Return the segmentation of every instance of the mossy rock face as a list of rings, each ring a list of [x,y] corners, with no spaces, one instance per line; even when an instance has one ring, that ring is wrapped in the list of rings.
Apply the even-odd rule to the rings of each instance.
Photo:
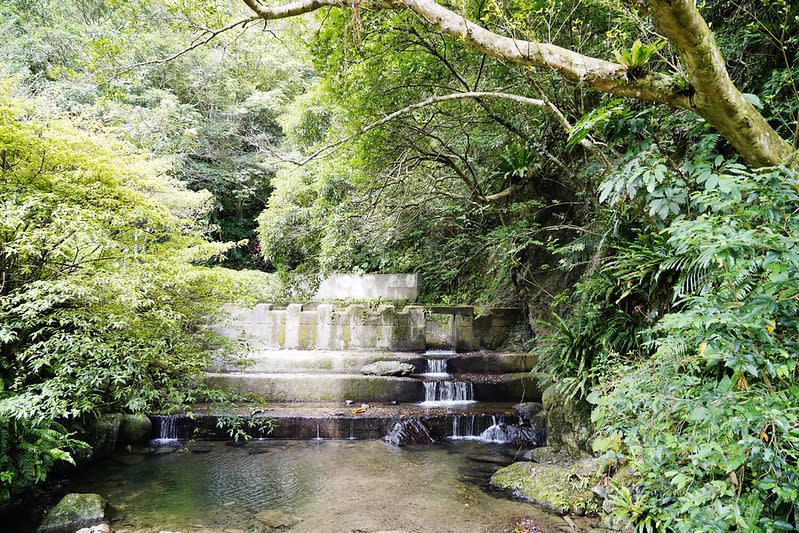
[[[137,414],[126,414],[122,415],[118,435],[118,444],[138,444],[147,442],[150,438],[152,431],[152,422],[146,415],[139,413]]]
[[[91,494],[71,493],[64,496],[56,506],[50,510],[36,532],[41,533],[51,533],[72,532],[84,527],[96,525],[102,522],[105,516],[105,501],[99,494]]]
[[[117,413],[113,414],[105,414],[91,420],[88,426],[87,440],[91,444],[94,458],[102,458],[111,456],[114,452],[116,448],[123,415]]]
[[[515,412],[524,420],[529,420],[540,413],[543,409],[543,404],[536,402],[525,402],[519,403],[513,406]]]
[[[524,458],[531,461],[542,464],[551,464],[565,466],[572,464],[580,457],[572,456],[568,449],[549,446],[544,446],[530,450],[524,454]]]
[[[596,459],[588,458],[567,466],[552,464],[542,464],[527,462],[518,462],[497,471],[490,480],[492,486],[511,491],[518,496],[561,514],[583,515],[599,513],[599,505],[591,489],[602,477],[601,467]]]
[[[558,389],[558,385],[554,384],[546,388],[542,395],[542,402],[548,430],[547,445],[566,448],[571,455],[578,456],[584,452],[590,451],[594,431],[590,421],[590,415],[588,411],[580,406],[563,398]]]

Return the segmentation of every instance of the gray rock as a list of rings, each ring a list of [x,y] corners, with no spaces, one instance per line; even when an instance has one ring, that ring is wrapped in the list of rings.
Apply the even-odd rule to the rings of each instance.
[[[436,442],[431,436],[427,428],[418,419],[410,417],[401,420],[397,422],[389,433],[384,437],[384,441],[389,444],[399,447],[414,444],[428,444]]]
[[[576,457],[570,453],[567,449],[550,446],[542,446],[544,447],[535,448],[526,452],[523,456],[524,459],[542,464],[561,465],[569,464],[584,456],[580,456]]]
[[[95,526],[103,522],[105,515],[105,501],[99,494],[91,494],[71,493],[64,496],[59,503],[48,512],[38,529],[37,533],[50,533],[73,532],[81,528]]]
[[[403,363],[398,361],[378,361],[364,366],[360,369],[360,373],[366,375],[389,376],[405,376],[415,372],[415,367],[407,363]]]
[[[542,428],[526,425],[505,424],[503,423],[491,427],[484,432],[481,437],[488,441],[505,443],[509,443],[519,447],[541,446],[545,442],[545,433]]]
[[[121,419],[118,436],[118,444],[138,444],[148,442],[151,436],[152,430],[152,422],[146,415],[139,413],[137,414],[127,414],[121,415]]]
[[[110,527],[107,523],[102,523],[92,527],[83,528],[79,529],[76,533],[110,533],[111,531]]]
[[[109,457],[115,452],[122,418],[122,414],[104,414],[90,421],[88,425],[88,431],[87,440],[91,444],[93,453],[93,459]]]
[[[591,488],[602,479],[602,468],[597,459],[586,458],[567,466],[526,462],[519,462],[500,469],[493,475],[490,481],[491,485],[511,492],[530,501],[561,514],[573,514],[578,515],[597,514],[600,508]]]
[[[543,409],[543,404],[538,402],[526,402],[515,404],[513,407],[518,416],[524,420],[530,420],[534,416],[539,414]]]
[[[571,454],[577,456],[584,452],[590,451],[590,444],[593,434],[593,429],[591,425],[589,411],[582,406],[573,402],[566,401],[559,392],[557,384],[553,384],[546,388],[542,396],[542,400],[547,429],[547,445],[567,448]]]

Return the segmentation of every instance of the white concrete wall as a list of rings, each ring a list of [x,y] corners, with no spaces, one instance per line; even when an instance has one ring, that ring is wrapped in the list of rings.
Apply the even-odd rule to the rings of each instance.
[[[331,304],[293,304],[281,309],[268,304],[258,304],[252,309],[231,310],[227,321],[215,328],[217,332],[244,344],[249,352],[279,349],[304,350],[364,350],[420,352],[426,349],[451,349],[461,352],[498,348],[522,318],[519,309],[483,309],[477,318],[472,307],[435,307],[409,306],[400,310],[389,304],[370,309],[363,305],[353,304],[338,308]]]
[[[378,299],[387,300],[405,300],[414,301],[418,296],[419,291],[417,274],[333,274],[322,281],[315,297],[315,301],[344,300],[374,300]]]

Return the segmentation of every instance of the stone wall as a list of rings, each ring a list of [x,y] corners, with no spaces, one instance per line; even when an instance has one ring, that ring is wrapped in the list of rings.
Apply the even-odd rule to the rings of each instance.
[[[422,352],[428,349],[444,349],[462,352],[499,348],[522,319],[519,309],[482,309],[475,317],[475,307],[434,307],[408,306],[400,311],[390,304],[372,308],[355,304],[339,308],[332,304],[292,304],[282,309],[269,304],[258,304],[252,309],[240,309],[232,312],[228,321],[216,328],[218,332],[245,345],[247,351],[253,353],[265,350],[285,349],[294,350],[333,350],[346,351],[369,350],[407,352]]]
[[[322,281],[314,299],[318,301],[345,300],[390,300],[395,301],[400,300],[415,301],[419,294],[418,278],[417,274],[333,274]]]

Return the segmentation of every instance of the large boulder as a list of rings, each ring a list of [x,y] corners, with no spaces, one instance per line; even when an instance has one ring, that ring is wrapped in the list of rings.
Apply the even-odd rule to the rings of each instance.
[[[104,521],[106,501],[98,494],[71,493],[64,496],[58,504],[48,512],[38,529],[37,533],[56,533],[73,532],[81,528],[95,526]]]
[[[140,413],[136,414],[127,414],[121,415],[121,420],[118,435],[118,444],[139,444],[148,442],[152,433],[152,423],[149,417],[143,414]]]
[[[523,403],[514,404],[513,408],[516,413],[522,420],[526,421],[531,420],[535,416],[539,414],[543,409],[543,404],[538,402],[523,402]]]
[[[515,495],[561,514],[583,515],[599,513],[600,504],[591,489],[603,478],[602,468],[597,459],[585,458],[570,465],[544,464],[529,462],[518,462],[498,470],[491,478],[490,484],[498,488],[510,491]]]
[[[123,414],[104,414],[90,420],[87,426],[87,432],[86,439],[92,445],[93,456],[95,459],[109,457],[113,454],[116,449]]]
[[[573,463],[575,459],[568,450],[550,446],[544,446],[529,450],[522,455],[523,459],[543,464],[567,465]]]
[[[415,367],[410,364],[397,361],[379,361],[363,366],[360,371],[363,375],[391,376],[405,376],[415,372]]]

